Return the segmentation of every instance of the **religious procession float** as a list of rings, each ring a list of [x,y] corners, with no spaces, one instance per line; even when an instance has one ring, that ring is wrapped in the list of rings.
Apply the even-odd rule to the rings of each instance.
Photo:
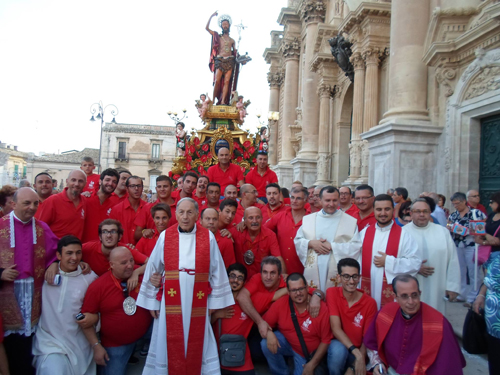
[[[211,19],[218,15],[216,11],[209,19],[206,29],[212,36],[212,42],[209,66],[210,70],[213,74],[213,100],[206,94],[201,94],[195,105],[204,126],[201,130],[192,130],[190,135],[184,130],[185,126],[181,121],[176,123],[176,128],[177,149],[170,175],[175,181],[185,173],[189,171],[193,171],[201,175],[206,174],[210,166],[218,163],[217,155],[220,148],[229,148],[232,163],[238,165],[245,175],[255,164],[258,152],[268,152],[268,136],[266,127],[259,128],[257,134],[241,129],[247,114],[246,108],[250,105],[250,100],[244,101],[244,97],[238,94],[237,88],[238,78],[241,67],[252,60],[247,54],[239,55],[234,40],[228,35],[232,21],[230,16],[224,14],[218,18],[218,23],[222,30],[221,34],[209,28]]]

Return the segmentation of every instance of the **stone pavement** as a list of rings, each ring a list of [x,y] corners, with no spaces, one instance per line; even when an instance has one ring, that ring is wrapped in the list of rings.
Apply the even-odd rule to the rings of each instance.
[[[452,325],[455,332],[461,343],[462,331],[463,323],[468,309],[461,304],[463,303],[451,303],[447,302],[447,311],[446,316]],[[462,349],[467,363],[467,365],[464,370],[464,375],[488,375],[488,364],[486,355],[473,355],[469,354]],[[127,375],[138,375],[142,374],[142,369],[144,365],[145,359],[141,358],[139,363],[133,366],[129,365],[127,371]],[[271,374],[268,368],[265,364],[256,364],[256,375],[266,375]]]

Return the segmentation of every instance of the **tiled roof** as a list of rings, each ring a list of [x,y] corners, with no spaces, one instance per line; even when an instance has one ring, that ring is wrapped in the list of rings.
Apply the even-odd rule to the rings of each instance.
[[[31,156],[29,160],[36,161],[43,161],[64,163],[79,164],[81,163],[83,157],[87,156],[92,157],[95,163],[98,164],[99,153],[99,149],[86,148],[81,151],[64,154],[46,154],[42,156]]]

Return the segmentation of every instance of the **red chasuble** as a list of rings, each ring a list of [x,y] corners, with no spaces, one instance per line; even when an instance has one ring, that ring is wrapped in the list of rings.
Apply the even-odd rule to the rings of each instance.
[[[376,225],[372,225],[367,228],[363,243],[362,266],[362,273],[361,288],[366,295],[371,295],[371,271],[372,259],[373,245],[376,229]],[[386,250],[386,254],[392,256],[397,257],[402,228],[397,225],[393,224],[389,236]],[[388,303],[393,302],[394,298],[392,288],[387,282],[386,276],[384,271],[381,301],[381,307]]]
[[[164,295],[166,312],[167,338],[168,368],[170,374],[201,374],[204,335],[206,322],[207,300],[211,290],[208,278],[210,266],[210,242],[209,231],[199,225],[196,225],[196,240],[195,269],[179,269],[179,238],[178,225],[166,229],[164,251],[165,273]],[[187,272],[191,275],[195,275],[190,326],[187,351],[187,355],[185,355],[181,294],[179,279],[179,272]]]
[[[413,370],[412,375],[421,375],[425,374],[427,370],[435,361],[443,339],[443,315],[439,312],[425,303],[421,303],[422,317],[422,348]],[[384,341],[394,321],[396,314],[400,314],[400,307],[398,303],[392,302],[383,307],[377,317],[376,322],[376,329],[378,353],[383,362],[387,367],[387,361],[384,352]]]

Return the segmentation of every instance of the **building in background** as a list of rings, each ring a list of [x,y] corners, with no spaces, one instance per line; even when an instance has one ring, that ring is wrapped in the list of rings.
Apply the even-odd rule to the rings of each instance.
[[[290,186],[293,180],[301,180],[305,185],[326,184],[353,186],[369,182],[378,194],[396,186],[406,186],[413,198],[423,191],[436,191],[449,197],[453,192],[479,188],[484,205],[490,194],[500,187],[500,57],[500,3],[496,0],[420,0],[416,1],[302,0],[288,0],[287,8],[282,8],[277,20],[284,30],[271,32],[271,46],[264,51],[264,58],[270,66],[268,77],[270,88],[269,112],[280,112],[279,121],[270,121],[270,161],[283,186]]]
[[[0,142],[0,187],[7,184],[11,185],[18,186],[20,180],[27,177],[27,165],[28,153],[22,152],[18,150],[18,146],[16,146]]]

